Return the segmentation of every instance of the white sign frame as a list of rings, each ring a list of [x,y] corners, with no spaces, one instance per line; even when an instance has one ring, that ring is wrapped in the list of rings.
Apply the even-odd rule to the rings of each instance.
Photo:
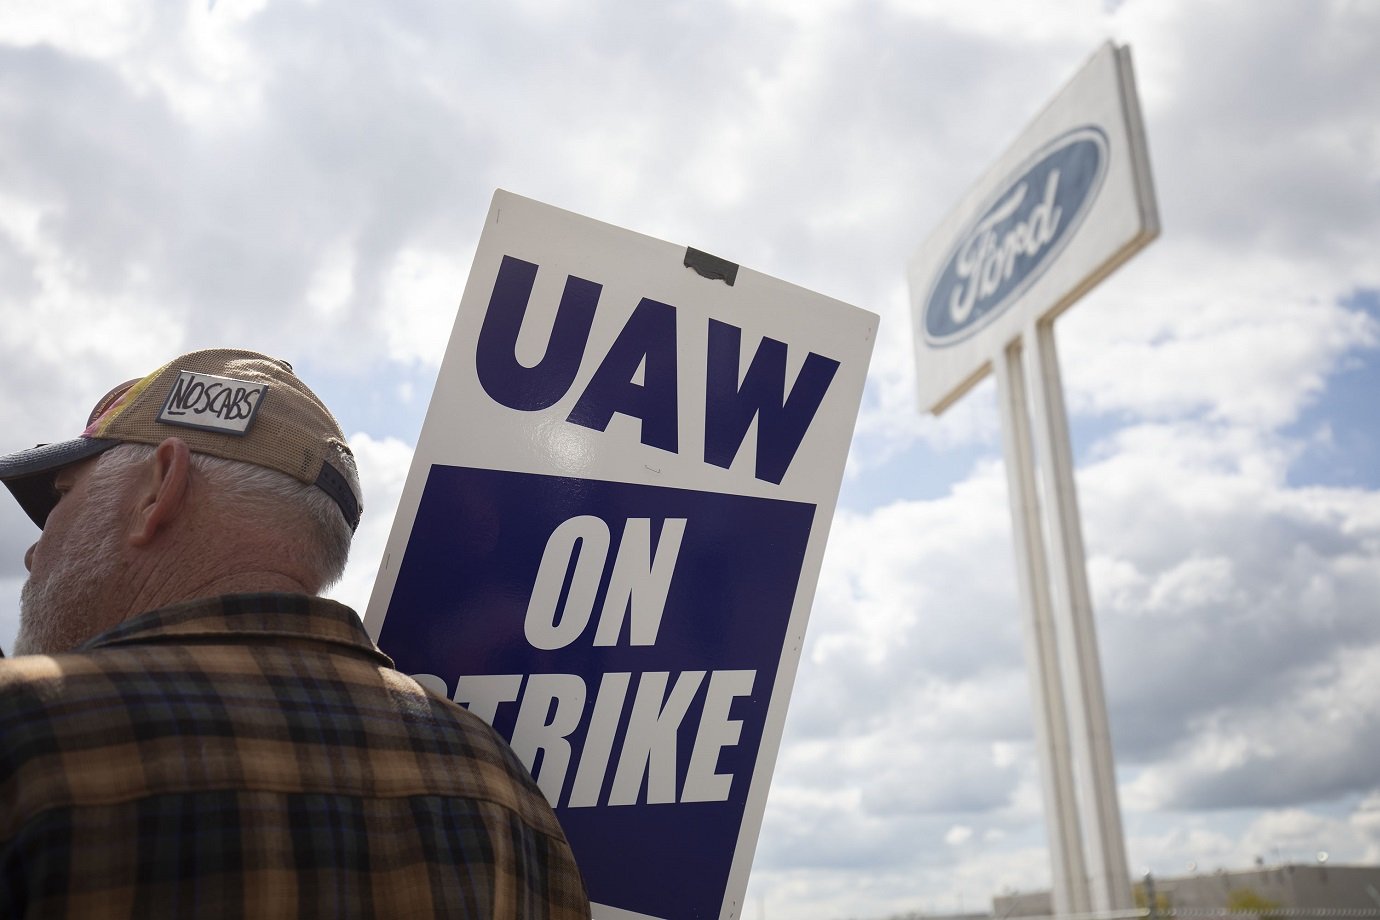
[[[366,627],[391,655],[385,625],[431,474],[438,468],[454,466],[633,488],[673,486],[707,495],[813,505],[798,576],[788,600],[788,616],[726,884],[716,914],[724,920],[741,916],[746,885],[799,656],[878,323],[877,315],[683,247],[599,222],[500,190],[494,195],[365,618]],[[811,361],[824,355],[838,363],[813,418],[779,481],[762,478],[755,451],[763,417],[754,415],[738,452],[727,465],[706,462],[709,327],[718,321],[740,328],[739,385],[755,354],[770,338],[786,344],[785,384],[788,395]],[[583,359],[567,393],[547,407],[518,411],[493,399],[477,372],[476,345],[506,258],[538,265],[513,355],[523,366],[536,366],[550,340],[564,284],[571,278],[596,280],[603,288]],[[635,417],[615,413],[602,431],[569,422],[573,409],[595,375],[599,356],[609,350],[641,297],[674,306],[676,312],[679,420],[678,451],[646,445]],[[595,917],[617,920],[657,916],[631,909],[594,890]],[[436,690],[460,695],[452,675],[422,675]],[[645,358],[637,374],[652,373]]]

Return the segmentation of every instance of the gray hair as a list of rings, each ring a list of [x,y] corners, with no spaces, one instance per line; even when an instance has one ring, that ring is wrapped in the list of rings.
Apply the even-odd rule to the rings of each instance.
[[[233,499],[228,505],[236,517],[260,526],[269,526],[297,541],[298,557],[320,581],[319,590],[324,590],[338,581],[346,565],[353,532],[337,504],[322,490],[278,471],[245,462],[224,459],[192,452],[191,465],[210,484],[217,495]],[[122,444],[102,454],[100,462],[134,463],[147,458],[155,449],[149,445]]]

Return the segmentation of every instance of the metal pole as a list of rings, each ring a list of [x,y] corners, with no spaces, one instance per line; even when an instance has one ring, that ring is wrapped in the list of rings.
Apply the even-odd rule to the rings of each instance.
[[[1103,684],[1088,582],[1065,408],[1052,323],[1038,321],[1025,333],[1034,357],[1027,369],[1031,389],[1035,451],[1045,498],[1042,504],[1048,525],[1055,621],[1066,702],[1071,707],[1070,732],[1076,772],[1082,784],[1083,831],[1087,842],[1093,911],[1129,910],[1133,905],[1126,857]]]
[[[1058,916],[1089,913],[1090,899],[1070,752],[1068,720],[1060,674],[1032,452],[1030,427],[1019,340],[1003,349],[993,360],[997,385],[1019,587],[1033,715],[1051,863],[1053,911]]]

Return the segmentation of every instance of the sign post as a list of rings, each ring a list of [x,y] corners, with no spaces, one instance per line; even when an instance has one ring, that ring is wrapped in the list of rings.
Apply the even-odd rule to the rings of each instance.
[[[489,721],[510,742],[556,810],[590,889],[596,918],[738,918],[786,710],[876,330],[876,316],[730,263],[499,191],[495,194],[364,622],[400,668]]]
[[[1105,43],[929,237],[909,266],[920,405],[938,415],[992,370],[996,375],[1044,801],[1049,836],[1055,913],[1062,915],[1119,910],[1132,907],[1103,686],[1094,627],[1053,326],[1056,317],[1159,234],[1158,217],[1129,49]]]

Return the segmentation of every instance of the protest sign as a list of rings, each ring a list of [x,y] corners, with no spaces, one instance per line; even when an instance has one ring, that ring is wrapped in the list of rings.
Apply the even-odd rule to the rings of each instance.
[[[650,238],[500,191],[488,215],[366,617],[366,625],[400,668],[489,721],[511,743],[556,809],[601,918],[738,917],[803,637],[876,330],[877,316],[690,249]]]

